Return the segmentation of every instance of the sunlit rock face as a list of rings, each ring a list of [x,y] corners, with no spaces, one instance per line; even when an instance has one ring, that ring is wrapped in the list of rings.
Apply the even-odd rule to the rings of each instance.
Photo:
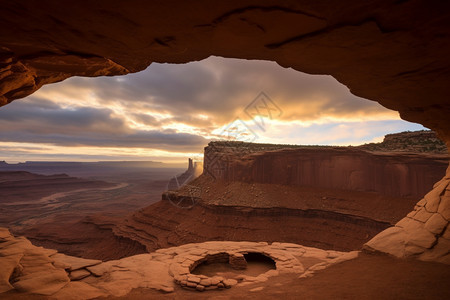
[[[182,63],[205,58],[211,55],[249,59],[273,60],[286,67],[309,73],[331,75],[350,88],[353,94],[376,101],[389,108],[399,111],[403,119],[420,123],[433,130],[450,146],[450,112],[448,79],[450,70],[449,7],[448,2],[410,1],[357,1],[350,2],[294,1],[230,1],[218,2],[205,0],[193,2],[181,1],[174,5],[168,2],[140,1],[125,1],[111,5],[111,1],[94,1],[81,5],[75,1],[11,1],[3,2],[0,14],[0,105],[33,93],[44,84],[60,81],[72,76],[118,75],[143,70],[152,62]],[[436,241],[441,238],[448,240],[447,234],[432,232],[436,242],[421,245],[428,249],[445,244]],[[447,211],[450,204],[440,198],[440,210]],[[417,226],[404,226],[402,230],[414,233]],[[448,224],[448,218],[438,211],[431,214],[441,214]],[[389,252],[387,247],[374,248]]]

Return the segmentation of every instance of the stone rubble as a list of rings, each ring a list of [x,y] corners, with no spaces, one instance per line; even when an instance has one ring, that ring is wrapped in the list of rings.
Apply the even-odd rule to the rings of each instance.
[[[33,293],[47,296],[51,299],[90,299],[103,296],[124,296],[134,288],[149,288],[168,293],[173,292],[176,284],[184,288],[201,292],[217,289],[224,289],[264,282],[275,276],[285,273],[297,274],[300,278],[309,277],[315,272],[336,263],[355,258],[359,252],[348,252],[328,251],[289,243],[241,242],[214,241],[156,250],[152,253],[136,255],[118,260],[104,262],[65,255],[53,250],[35,246],[25,238],[12,236],[6,228],[0,228],[0,294],[12,290],[24,293]],[[257,276],[238,275],[235,279],[218,276],[209,277],[190,273],[202,262],[227,262],[237,270],[246,268],[245,253],[259,253],[272,259],[277,267]],[[302,259],[316,258],[318,262],[307,269],[302,265]]]

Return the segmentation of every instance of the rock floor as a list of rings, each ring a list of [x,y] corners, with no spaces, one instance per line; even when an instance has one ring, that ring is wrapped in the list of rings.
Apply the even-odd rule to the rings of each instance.
[[[171,293],[181,288],[193,291],[219,292],[227,289],[268,282],[284,274],[288,274],[297,278],[309,278],[316,272],[342,262],[356,258],[360,252],[348,252],[328,251],[289,243],[241,242],[214,241],[156,250],[152,253],[136,255],[118,260],[103,262],[99,260],[90,260],[65,255],[53,250],[34,246],[25,237],[13,237],[5,227],[0,229],[0,293],[23,295],[38,294],[53,299],[90,299],[107,296],[124,297],[134,289],[150,289],[165,293]],[[210,277],[190,273],[196,266],[207,260],[214,258],[227,259],[238,267],[245,253],[260,253],[272,259],[277,267],[257,276],[240,276],[238,280],[216,276]]]

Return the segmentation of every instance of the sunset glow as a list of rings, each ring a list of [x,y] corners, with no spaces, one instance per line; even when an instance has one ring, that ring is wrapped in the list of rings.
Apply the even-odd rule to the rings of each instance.
[[[182,162],[189,156],[200,155],[209,141],[225,138],[224,131],[238,118],[255,136],[251,141],[269,143],[335,145],[355,145],[382,140],[384,134],[408,130],[421,130],[422,126],[401,120],[398,113],[387,109],[375,102],[359,98],[351,94],[348,89],[330,76],[306,74],[280,67],[275,62],[242,60],[211,57],[203,61],[179,65],[153,64],[145,71],[120,77],[72,78],[60,83],[45,86],[34,94],[0,109],[0,160],[15,162],[30,160],[57,160],[84,161],[107,160],[153,160],[171,162]],[[263,128],[244,111],[261,92],[265,92],[280,110],[279,116],[255,117],[265,124]]]

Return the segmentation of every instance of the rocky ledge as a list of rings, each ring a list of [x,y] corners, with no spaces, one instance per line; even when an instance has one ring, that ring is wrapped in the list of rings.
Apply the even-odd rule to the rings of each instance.
[[[331,265],[355,258],[357,258],[359,251],[347,252],[329,251],[288,243],[244,242],[213,241],[195,244],[190,244],[158,250],[152,253],[136,255],[118,260],[103,262],[99,260],[89,260],[61,254],[54,250],[34,246],[25,237],[13,237],[5,227],[0,230],[0,294],[13,290],[19,293],[45,295],[55,299],[90,299],[102,296],[124,296],[134,288],[149,288],[168,293],[173,292],[177,286],[200,291],[237,287],[270,280],[274,276],[285,273],[290,273],[303,278],[313,276],[314,272],[325,269]],[[243,256],[248,253],[259,253],[273,260],[276,268],[256,276],[239,276],[237,280],[218,276],[209,277],[190,273],[202,262],[229,262],[233,268],[242,269],[247,266]]]

